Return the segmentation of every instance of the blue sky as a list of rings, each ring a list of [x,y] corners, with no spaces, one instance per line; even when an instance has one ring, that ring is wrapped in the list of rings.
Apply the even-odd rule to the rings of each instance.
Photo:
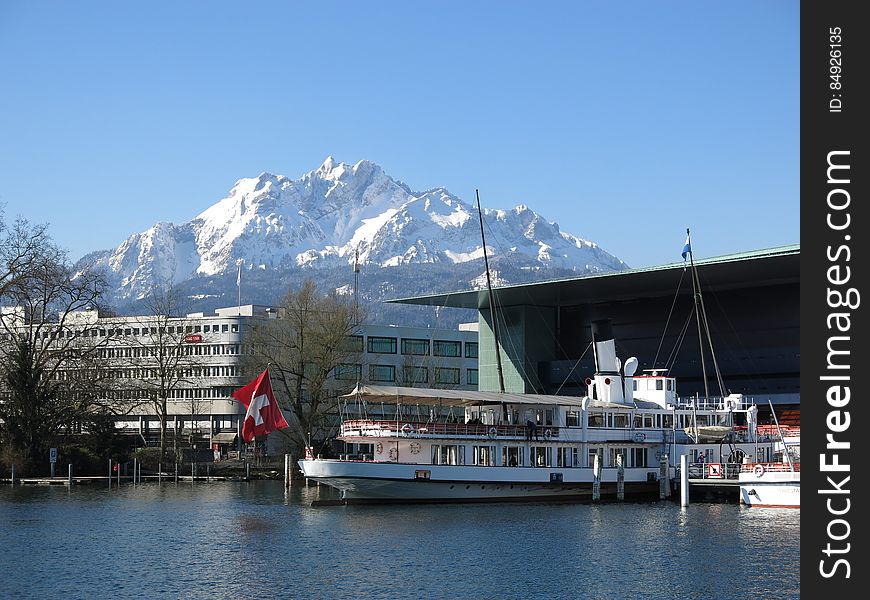
[[[470,202],[477,187],[485,207],[507,208],[523,203],[571,233],[595,241],[633,267],[679,261],[687,225],[692,228],[695,254],[701,257],[799,242],[799,3],[791,1],[739,2],[373,2],[189,2],[155,3],[12,1],[0,2],[0,199],[8,219],[17,215],[51,224],[52,236],[76,258],[91,250],[109,248],[158,221],[185,222],[222,197],[237,179],[268,171],[295,178],[319,165],[328,154],[349,164],[364,158],[377,162],[389,174],[419,190],[441,185]]]

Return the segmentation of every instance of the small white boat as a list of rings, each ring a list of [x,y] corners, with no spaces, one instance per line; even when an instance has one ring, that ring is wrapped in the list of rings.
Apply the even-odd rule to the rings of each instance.
[[[800,508],[800,431],[798,427],[782,428],[776,422],[776,431],[780,440],[774,447],[776,462],[764,463],[744,463],[738,477],[740,488],[740,502],[748,506]],[[776,421],[776,416],[771,404],[771,413]]]
[[[789,464],[785,463],[748,463],[741,466],[741,471],[738,476],[740,488],[741,502],[747,506],[758,507],[777,507],[800,508],[800,463]]]

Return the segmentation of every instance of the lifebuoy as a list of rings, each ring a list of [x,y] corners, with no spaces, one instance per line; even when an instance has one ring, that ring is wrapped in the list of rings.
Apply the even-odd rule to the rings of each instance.
[[[551,438],[552,434],[552,433],[550,429],[546,429],[544,432],[544,436],[548,439]]]
[[[764,474],[765,470],[764,466],[759,464],[754,467],[753,471],[756,476],[756,477],[760,477]]]
[[[407,434],[408,433],[412,433],[413,431],[413,427],[409,424],[407,423],[402,426],[401,431]]]
[[[497,433],[497,429],[495,427],[491,427],[488,431],[489,437],[493,438],[496,437]]]
[[[645,434],[641,432],[638,432],[634,434],[634,440],[637,442],[641,442],[645,440]]]

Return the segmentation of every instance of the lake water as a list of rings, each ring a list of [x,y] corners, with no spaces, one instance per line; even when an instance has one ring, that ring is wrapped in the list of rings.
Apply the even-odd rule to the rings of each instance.
[[[733,504],[693,504],[684,510],[672,502],[640,504],[497,504],[310,507],[313,499],[334,497],[327,488],[297,486],[285,493],[281,481],[150,484],[109,489],[98,486],[0,486],[0,597],[9,598],[486,598],[692,599],[799,598],[799,510],[748,508]]]

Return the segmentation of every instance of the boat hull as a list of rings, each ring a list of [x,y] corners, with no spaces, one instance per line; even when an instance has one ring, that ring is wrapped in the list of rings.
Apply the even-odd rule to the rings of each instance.
[[[341,491],[343,501],[365,501],[454,502],[539,500],[591,501],[593,488],[591,469],[583,469],[492,467],[380,463],[328,460],[306,460],[298,462],[305,476]],[[641,499],[658,498],[660,484],[647,476],[648,469],[631,469],[637,472],[627,475],[624,484],[625,499]],[[601,500],[615,500],[617,496],[616,472],[603,474],[600,486]]]
[[[777,507],[800,508],[800,472],[780,471],[782,472],[766,472],[760,475],[753,473],[740,473],[739,478],[741,501],[745,505],[755,507]]]

